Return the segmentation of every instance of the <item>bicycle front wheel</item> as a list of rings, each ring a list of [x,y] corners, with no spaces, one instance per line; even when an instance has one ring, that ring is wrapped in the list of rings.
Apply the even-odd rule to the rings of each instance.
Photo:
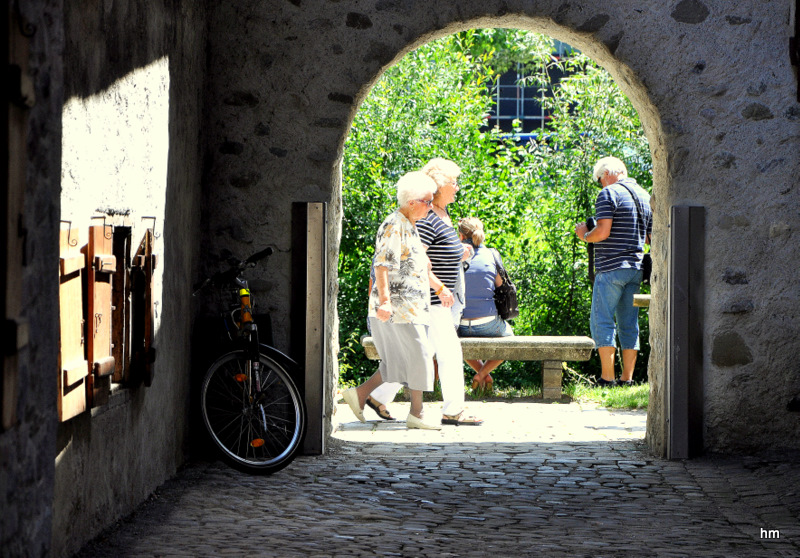
[[[245,351],[237,350],[224,355],[211,365],[204,378],[201,394],[201,409],[206,428],[226,461],[238,469],[253,473],[271,473],[283,468],[293,460],[300,446],[305,428],[305,409],[299,391],[284,367],[262,353],[255,373]]]

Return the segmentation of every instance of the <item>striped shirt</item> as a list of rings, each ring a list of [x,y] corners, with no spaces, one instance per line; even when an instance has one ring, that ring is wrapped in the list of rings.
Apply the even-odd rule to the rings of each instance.
[[[598,195],[595,203],[596,219],[613,219],[609,238],[595,244],[595,267],[597,272],[610,271],[625,268],[641,269],[641,264],[646,236],[652,232],[652,211],[650,205],[650,195],[631,178],[625,176],[616,183],[603,188]],[[622,184],[626,185],[636,193],[642,212],[644,228],[638,215],[636,205],[629,191]]]
[[[427,253],[432,265],[432,271],[441,282],[450,290],[454,289],[458,278],[459,268],[464,249],[454,227],[448,225],[431,209],[425,218],[416,222],[416,227],[423,245],[427,247]],[[431,288],[431,305],[440,305],[441,301]]]

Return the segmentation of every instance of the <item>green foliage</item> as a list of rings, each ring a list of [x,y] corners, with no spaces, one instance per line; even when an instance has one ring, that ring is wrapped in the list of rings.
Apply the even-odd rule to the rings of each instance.
[[[611,388],[602,388],[581,383],[573,385],[567,391],[572,399],[580,401],[590,401],[607,408],[618,409],[647,409],[649,404],[650,384],[640,384],[632,386],[619,386]]]
[[[373,373],[376,366],[365,359],[358,340],[366,333],[367,291],[376,230],[384,218],[395,209],[395,182],[406,172],[420,168],[429,158],[442,156],[457,161],[463,171],[458,201],[449,208],[453,219],[475,215],[484,221],[488,244],[499,249],[520,293],[521,313],[513,325],[518,335],[588,335],[591,286],[587,279],[586,247],[574,234],[575,224],[593,215],[597,186],[591,182],[592,166],[599,157],[615,154],[626,162],[630,173],[645,189],[651,186],[650,152],[635,111],[607,73],[580,53],[560,60],[550,56],[550,38],[518,31],[482,29],[463,32],[428,44],[407,55],[381,78],[358,111],[345,147],[343,170],[343,228],[339,264],[340,382],[359,382]],[[524,55],[531,81],[547,92],[546,104],[553,117],[537,141],[522,145],[484,126],[492,101],[487,92],[493,88],[499,72]],[[535,390],[541,381],[538,363],[506,362],[494,374],[496,387],[502,384]],[[642,349],[634,379],[646,380],[647,330],[642,330]],[[579,366],[584,373],[597,373],[597,359]],[[567,74],[556,86],[551,81],[551,75]],[[646,312],[642,312],[642,324],[646,326]]]
[[[551,60],[553,49],[553,39],[545,35],[534,33],[528,33],[513,29],[501,29],[491,28],[469,31],[473,37],[470,47],[470,54],[477,56],[484,54],[489,54],[488,64],[498,75],[510,70],[520,69],[525,73],[534,73],[542,69],[546,63]]]

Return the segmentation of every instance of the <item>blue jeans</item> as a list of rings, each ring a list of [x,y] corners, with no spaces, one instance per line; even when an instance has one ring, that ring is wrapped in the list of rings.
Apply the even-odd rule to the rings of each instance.
[[[610,271],[597,273],[594,284],[591,312],[591,334],[596,347],[616,347],[615,334],[618,336],[621,349],[639,349],[638,307],[633,307],[633,295],[639,293],[642,276],[642,271],[638,269],[625,268]]]
[[[512,327],[498,316],[492,321],[487,323],[474,326],[467,326],[459,325],[457,333],[459,337],[501,337],[514,335]]]

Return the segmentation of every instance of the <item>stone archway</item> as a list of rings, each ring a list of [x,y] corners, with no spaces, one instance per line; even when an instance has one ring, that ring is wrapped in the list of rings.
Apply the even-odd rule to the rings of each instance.
[[[250,284],[274,318],[275,343],[286,350],[291,319],[291,203],[320,201],[330,205],[329,250],[336,255],[339,160],[353,115],[377,76],[409,50],[433,38],[464,28],[506,26],[542,31],[577,46],[610,71],[641,113],[653,150],[656,213],[654,249],[657,273],[675,251],[667,246],[667,215],[674,205],[696,205],[706,207],[702,347],[696,347],[703,370],[704,449],[728,453],[800,447],[800,422],[796,413],[800,387],[797,364],[800,279],[792,263],[798,260],[797,209],[800,205],[800,111],[797,54],[788,47],[800,35],[796,1],[675,0],[645,7],[633,0],[536,0],[339,0],[326,2],[241,0],[210,5],[187,2],[141,5],[123,1],[100,13],[45,0],[9,6],[37,25],[17,27],[29,42],[28,73],[20,82],[28,107],[24,152],[25,208],[13,231],[24,245],[22,283],[30,328],[20,328],[19,365],[9,378],[19,402],[3,409],[15,423],[0,439],[9,474],[21,479],[8,498],[12,519],[2,524],[1,540],[47,552],[51,531],[75,541],[100,529],[97,517],[118,517],[180,465],[188,381],[183,375],[190,332],[183,318],[191,312],[186,295],[199,268],[214,265],[225,249],[244,255],[269,244],[278,250],[269,269]],[[60,440],[104,467],[95,489],[75,492],[90,497],[78,506],[68,490],[53,495],[56,437],[53,371],[58,368],[57,293],[52,281],[58,258],[62,114],[70,82],[97,94],[113,79],[169,54],[171,157],[165,239],[173,250],[164,318],[179,326],[166,329],[176,366],[165,365],[169,387],[127,400],[95,420],[93,434]],[[677,293],[662,280],[654,286],[653,343],[650,365],[653,395],[648,440],[654,453],[665,454],[665,370],[675,345],[663,334],[668,320],[668,301]],[[327,394],[319,416],[331,413],[336,354],[335,257],[327,281],[328,370],[310,370],[326,382]],[[85,53],[86,74],[69,62],[68,44]],[[127,443],[131,460],[119,459],[119,433],[143,443]],[[34,82],[35,105],[29,105],[28,77]],[[13,523],[15,516],[33,518],[27,525]],[[162,460],[139,459],[156,451]]]
[[[566,43],[588,54],[611,74],[634,105],[639,115],[651,145],[654,174],[653,190],[655,199],[658,192],[669,188],[665,171],[666,161],[657,110],[649,99],[646,88],[629,67],[616,58],[608,47],[553,22],[515,16],[512,26],[506,18],[491,19],[492,27],[510,27],[545,34]],[[664,378],[663,372],[651,374],[650,381],[656,388],[651,396],[650,410],[648,414],[648,437],[655,452],[664,453],[666,449],[659,446],[665,443],[665,403],[662,399]],[[663,236],[654,236],[653,254],[657,262],[653,286],[654,300],[666,300],[666,287],[667,249]],[[425,43],[463,30],[480,27],[472,24],[453,24],[427,37]],[[337,163],[334,179],[334,194],[337,217],[336,228],[340,225],[341,159]],[[654,215],[654,230],[665,230],[669,215],[663,211]],[[651,337],[666,338],[667,323],[651,324]],[[390,64],[375,75],[359,97],[359,106],[371,88]],[[663,351],[650,357],[651,366],[659,366],[658,359],[665,360],[666,355]],[[394,59],[393,64],[407,52],[422,45],[418,42],[403,50],[402,54]],[[338,251],[330,254],[331,261],[337,261]],[[335,273],[335,265],[329,265],[329,273]],[[663,348],[665,343],[654,343]],[[338,238],[338,231],[331,236]],[[348,128],[352,121],[352,117],[348,123]]]
[[[666,334],[670,293],[663,274],[668,260],[668,215],[672,205],[698,205],[708,207],[707,220],[728,227],[707,234],[705,276],[741,276],[737,268],[757,270],[768,267],[767,259],[792,255],[786,227],[791,217],[780,197],[796,195],[790,186],[781,194],[760,193],[748,200],[770,208],[770,212],[751,220],[737,203],[741,179],[766,187],[774,182],[790,184],[798,166],[796,123],[795,79],[785,49],[787,12],[775,15],[755,0],[731,7],[687,0],[646,12],[628,0],[598,6],[592,2],[523,4],[499,0],[435,3],[381,1],[370,7],[340,2],[316,6],[285,5],[253,8],[254,17],[247,19],[227,7],[214,14],[210,28],[212,84],[209,98],[222,100],[212,111],[208,132],[215,154],[206,181],[211,186],[207,203],[217,210],[209,219],[208,244],[213,250],[227,242],[273,244],[284,250],[275,273],[265,278],[277,287],[270,309],[276,317],[290,315],[284,269],[288,268],[288,202],[319,201],[330,203],[328,288],[329,368],[335,361],[335,263],[340,197],[339,161],[353,114],[381,73],[410,50],[434,38],[472,27],[512,27],[541,32],[578,47],[609,71],[637,109],[651,145],[654,169],[655,224],[653,250],[656,275],[650,312],[652,343],[650,369],[652,392],[648,439],[654,453],[665,454],[665,373],[670,349]],[[739,409],[767,409],[774,398],[789,400],[800,387],[787,371],[777,393],[755,383],[756,399],[744,402],[729,381],[733,376],[746,383],[753,366],[792,365],[749,328],[786,339],[784,326],[756,301],[778,295],[785,288],[770,286],[767,275],[757,272],[751,277],[758,290],[729,288],[707,293],[703,337],[707,346],[736,334],[755,356],[749,362],[715,359],[703,349],[701,363],[707,370],[704,426],[708,448],[755,447],[773,443],[787,444],[799,428],[788,414],[767,425],[746,420]],[[228,225],[248,201],[248,195],[226,186],[234,183],[269,193],[249,210],[262,226],[256,231],[237,231]],[[335,373],[329,369],[325,377],[328,399],[323,412],[330,413]],[[764,248],[736,261],[746,238]],[[243,48],[258,55],[236,57]],[[760,74],[754,77],[748,69],[757,67]],[[768,239],[759,231],[774,231]]]

